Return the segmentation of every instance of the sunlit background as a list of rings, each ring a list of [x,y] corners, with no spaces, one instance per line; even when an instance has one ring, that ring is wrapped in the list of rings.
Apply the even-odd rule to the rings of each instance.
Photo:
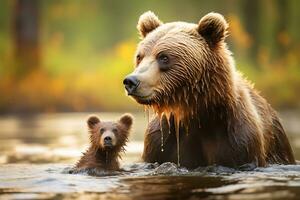
[[[300,185],[299,166],[270,166],[263,171],[239,172],[234,174],[226,175],[226,169],[218,166],[186,174],[173,165],[162,165],[157,168],[140,162],[143,145],[143,137],[150,115],[139,105],[126,95],[122,83],[123,77],[133,70],[133,58],[136,45],[139,41],[136,25],[139,17],[143,12],[150,10],[156,13],[163,22],[184,21],[196,23],[206,14],[211,11],[222,13],[230,24],[230,34],[226,41],[235,59],[237,68],[242,71],[268,101],[279,113],[295,154],[296,160],[300,158],[300,0],[295,0],[128,0],[0,0],[0,199],[125,199],[200,199],[299,199]],[[123,168],[130,171],[126,174],[103,177],[94,177],[81,174],[68,174],[66,168],[71,168],[89,145],[89,138],[85,119],[94,112],[103,120],[116,120],[125,112],[131,112],[135,117],[133,129],[121,163]],[[152,171],[161,171],[163,176],[145,176]],[[175,176],[168,176],[175,171]]]
[[[147,122],[143,108],[126,95],[122,83],[123,78],[133,69],[133,55],[139,39],[136,28],[137,20],[142,13],[148,10],[154,11],[163,22],[184,21],[196,23],[207,13],[212,11],[224,14],[230,25],[230,34],[226,41],[236,61],[237,68],[242,71],[261,93],[279,112],[293,145],[294,151],[300,147],[299,109],[300,105],[300,28],[299,24],[300,14],[300,2],[296,0],[209,0],[191,0],[181,1],[177,0],[151,1],[129,0],[131,1],[103,0],[0,0],[0,95],[0,125],[1,149],[3,153],[0,158],[1,163],[28,162],[48,162],[65,161],[70,157],[75,161],[88,144],[88,139],[85,121],[87,116],[92,113],[99,113],[100,118],[107,120],[117,119],[122,112],[133,112],[136,118],[129,149],[138,159],[142,148],[143,135]]]
[[[0,113],[32,113],[100,111],[120,111],[137,110],[141,108],[126,96],[122,84],[122,80],[126,74],[132,70],[133,64],[132,60],[138,38],[136,27],[137,19],[144,11],[152,10],[165,22],[180,20],[197,23],[202,16],[209,12],[213,11],[222,13],[230,23],[230,35],[227,41],[235,57],[237,66],[257,87],[273,106],[280,109],[300,107],[300,43],[299,8],[300,4],[298,0],[230,0],[222,1],[212,0],[208,1],[200,0],[181,1],[177,0],[153,1],[132,0],[128,1],[106,0],[75,1],[63,0],[21,0],[17,1],[3,0],[0,3]]]

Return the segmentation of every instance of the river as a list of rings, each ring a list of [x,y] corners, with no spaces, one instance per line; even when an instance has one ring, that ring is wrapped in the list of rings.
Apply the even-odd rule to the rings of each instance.
[[[68,171],[79,158],[88,145],[88,133],[85,121],[90,113],[59,113],[57,114],[48,114],[16,116],[8,115],[0,117],[0,199],[114,199],[118,200],[127,199],[261,199],[300,199],[300,165],[290,166],[273,165],[266,168],[257,168],[253,171],[241,171],[219,166],[211,166],[188,171],[183,168],[178,168],[174,163],[165,163],[161,165],[141,163],[140,157],[143,147],[143,135],[148,119],[143,113],[135,113],[134,127],[124,156],[121,162],[124,171],[112,174],[103,173],[98,176],[90,176],[86,174],[69,174]],[[296,158],[300,160],[300,114],[293,112],[281,112],[280,116],[293,148]],[[97,113],[102,120],[114,120],[122,113]]]

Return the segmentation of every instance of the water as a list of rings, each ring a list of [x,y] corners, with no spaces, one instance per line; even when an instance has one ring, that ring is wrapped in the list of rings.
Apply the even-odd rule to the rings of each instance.
[[[121,163],[124,171],[111,174],[103,172],[95,176],[90,176],[84,173],[80,174],[69,174],[68,171],[77,160],[88,145],[88,136],[85,121],[88,115],[87,113],[58,114],[29,116],[0,116],[0,199],[85,199],[89,198],[104,199],[202,199],[300,199],[300,166],[286,166],[274,165],[267,168],[257,168],[252,171],[236,170],[219,166],[211,166],[188,171],[184,168],[178,168],[175,164],[169,163],[159,164],[148,164],[140,162],[140,158],[143,146],[143,134],[147,122],[142,113],[136,115],[134,129],[127,148],[127,152]],[[281,115],[297,159],[300,157],[300,114],[286,112]],[[119,118],[120,113],[100,113],[100,118],[106,120]]]

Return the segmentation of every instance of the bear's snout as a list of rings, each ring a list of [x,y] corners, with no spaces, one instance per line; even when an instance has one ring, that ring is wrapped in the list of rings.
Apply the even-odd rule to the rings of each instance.
[[[123,83],[128,94],[129,95],[131,95],[135,93],[138,86],[139,86],[140,82],[135,75],[130,75],[126,77],[123,81]]]
[[[106,136],[104,139],[104,145],[107,146],[111,146],[112,144],[112,138],[110,136]]]
[[[101,139],[100,143],[101,145],[104,149],[108,148],[112,148],[116,145],[117,141],[116,141],[117,139],[115,135],[112,131],[108,130],[110,131],[105,131],[102,136]]]

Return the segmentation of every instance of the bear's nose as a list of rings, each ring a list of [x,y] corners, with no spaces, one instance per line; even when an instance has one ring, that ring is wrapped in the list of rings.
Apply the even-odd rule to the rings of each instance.
[[[137,88],[140,82],[137,78],[136,76],[130,75],[132,76],[127,76],[123,81],[123,83],[128,94],[129,95],[133,94]]]
[[[112,138],[108,136],[107,135],[104,139],[104,142],[107,143],[111,143],[112,142]]]

